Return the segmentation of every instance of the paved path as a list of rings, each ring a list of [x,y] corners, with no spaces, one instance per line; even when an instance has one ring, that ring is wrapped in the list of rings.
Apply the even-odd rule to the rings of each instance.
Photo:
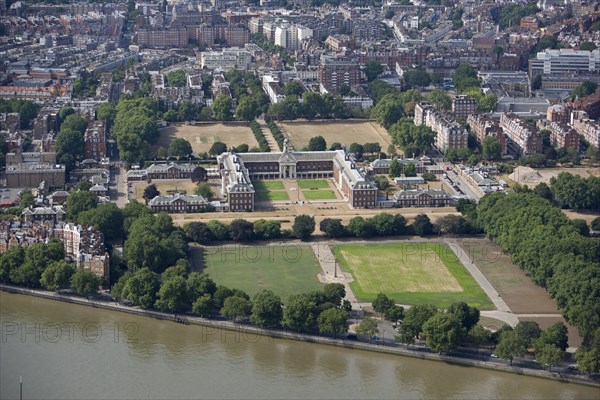
[[[346,293],[346,299],[352,303],[353,309],[358,310],[360,309],[362,304],[369,305],[371,303],[358,303],[356,297],[349,285],[349,284],[353,279],[350,273],[343,272],[340,268],[328,242],[312,242],[311,246],[320,265],[323,272],[318,277],[320,282],[325,283],[340,283],[344,285]]]
[[[456,240],[447,238],[443,240],[453,251],[459,259],[493,303],[498,311],[510,313],[512,311],[500,296],[493,286],[475,265],[467,254],[458,244]]]
[[[257,119],[257,123],[258,123],[263,133],[271,151],[272,152],[278,152],[282,151],[279,148],[278,144],[265,121],[262,119]]]

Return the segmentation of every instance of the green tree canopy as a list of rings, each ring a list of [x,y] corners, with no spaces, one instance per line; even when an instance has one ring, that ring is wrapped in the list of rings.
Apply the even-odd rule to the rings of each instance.
[[[365,336],[371,338],[377,333],[379,333],[378,325],[376,319],[369,317],[365,317],[367,318],[362,319],[358,326],[356,328],[356,332],[358,335]]]
[[[306,215],[299,215],[295,217],[294,223],[292,227],[292,231],[295,237],[299,239],[304,240],[308,239],[315,229],[315,221],[313,217]]]
[[[263,290],[255,295],[252,302],[252,309],[251,322],[262,328],[271,329],[280,325],[283,317],[283,305],[279,296],[275,295],[271,290]]]
[[[236,322],[238,317],[245,317],[250,315],[252,306],[249,300],[243,297],[236,295],[226,298],[220,311],[221,314],[226,317],[233,320],[233,322]]]
[[[73,274],[71,278],[71,285],[76,293],[88,297],[96,293],[100,284],[101,279],[88,269],[82,268],[78,268]]]
[[[315,136],[310,139],[307,147],[307,151],[323,151],[327,150],[327,147],[325,139],[321,136]]]
[[[186,157],[192,154],[193,150],[191,144],[186,139],[180,138],[175,138],[170,144],[168,148],[168,155],[172,157]]]
[[[63,260],[59,261],[54,261],[48,265],[42,274],[40,282],[42,286],[49,290],[56,291],[60,289],[65,289],[69,287],[71,278],[75,271],[74,265]]]
[[[329,309],[322,311],[319,315],[317,319],[317,324],[320,332],[333,334],[336,336],[339,334],[347,332],[348,327],[346,323],[347,315],[347,311],[337,308],[329,308]]]
[[[220,121],[227,121],[231,119],[232,113],[232,105],[233,107],[232,99],[228,96],[223,95],[219,95],[214,101],[211,107],[214,119]]]
[[[466,332],[459,320],[453,315],[446,313],[437,313],[429,319],[423,324],[423,331],[426,337],[426,341],[429,347],[434,351],[440,353],[444,351],[448,351],[457,349]]]
[[[371,60],[366,63],[366,64],[364,68],[364,72],[367,77],[368,82],[371,82],[375,80],[384,70],[384,66],[380,63],[376,61],[372,60]]]

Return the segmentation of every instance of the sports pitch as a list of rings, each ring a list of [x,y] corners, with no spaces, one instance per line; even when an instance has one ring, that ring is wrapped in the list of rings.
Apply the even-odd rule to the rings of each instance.
[[[251,130],[247,125],[241,124],[230,124],[217,123],[213,124],[201,124],[194,126],[181,124],[168,126],[159,130],[160,134],[156,147],[162,147],[167,148],[174,138],[183,138],[189,141],[192,147],[193,151],[197,153],[208,152],[214,142],[220,141],[226,144],[228,148],[245,143],[251,148],[259,145],[258,144]]]
[[[192,258],[194,269],[206,272],[218,284],[243,290],[251,296],[264,289],[270,289],[278,295],[285,301],[291,295],[320,289],[324,286],[317,280],[317,275],[321,270],[310,247],[290,244],[283,246],[244,246],[240,245],[205,247],[196,247],[192,249]]]
[[[379,292],[383,292],[400,304],[432,304],[444,308],[457,301],[466,301],[469,305],[484,309],[493,309],[493,304],[448,246],[440,243],[394,243],[390,244],[342,245],[334,247],[334,253],[342,268],[353,275],[354,281],[349,284],[358,300],[368,302],[373,301]]]

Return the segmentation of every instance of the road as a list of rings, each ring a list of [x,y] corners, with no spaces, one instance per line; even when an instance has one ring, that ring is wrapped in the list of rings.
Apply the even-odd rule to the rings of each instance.
[[[446,167],[450,167],[450,169],[446,171],[447,177],[443,179],[448,183],[456,185],[460,191],[459,194],[465,194],[468,198],[478,202],[481,196],[474,191],[470,186],[466,179],[461,175],[457,174],[455,170],[451,168],[454,166],[450,163],[441,162],[437,164],[439,164],[444,170]]]

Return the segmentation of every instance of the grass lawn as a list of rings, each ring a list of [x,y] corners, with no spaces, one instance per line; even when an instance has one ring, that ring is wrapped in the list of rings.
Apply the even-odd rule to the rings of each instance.
[[[302,193],[306,200],[317,200],[324,199],[322,200],[331,199],[336,199],[336,197],[335,193],[331,190],[303,190]]]
[[[256,197],[257,201],[264,201],[285,200],[289,200],[289,196],[288,196],[287,192],[283,191],[281,192],[256,192]]]
[[[284,190],[284,187],[283,182],[279,181],[253,181],[252,183],[256,191],[257,190]]]
[[[301,189],[312,189],[329,188],[329,183],[325,180],[300,180],[299,179],[298,184]]]
[[[432,304],[444,308],[457,301],[466,301],[469,305],[484,309],[493,309],[493,304],[448,246],[440,243],[394,243],[390,244],[346,245],[335,246],[334,252],[343,269],[352,274],[354,281],[349,284],[359,300],[368,302],[373,301],[379,292],[383,292],[401,304]]]
[[[293,245],[283,246],[246,246],[239,245],[233,246],[197,247],[193,248],[191,254],[194,270],[201,270],[208,273],[211,278],[218,284],[243,290],[252,296],[264,289],[270,289],[286,301],[290,295],[321,289],[323,285],[317,280],[317,275],[321,270],[310,247]]]

